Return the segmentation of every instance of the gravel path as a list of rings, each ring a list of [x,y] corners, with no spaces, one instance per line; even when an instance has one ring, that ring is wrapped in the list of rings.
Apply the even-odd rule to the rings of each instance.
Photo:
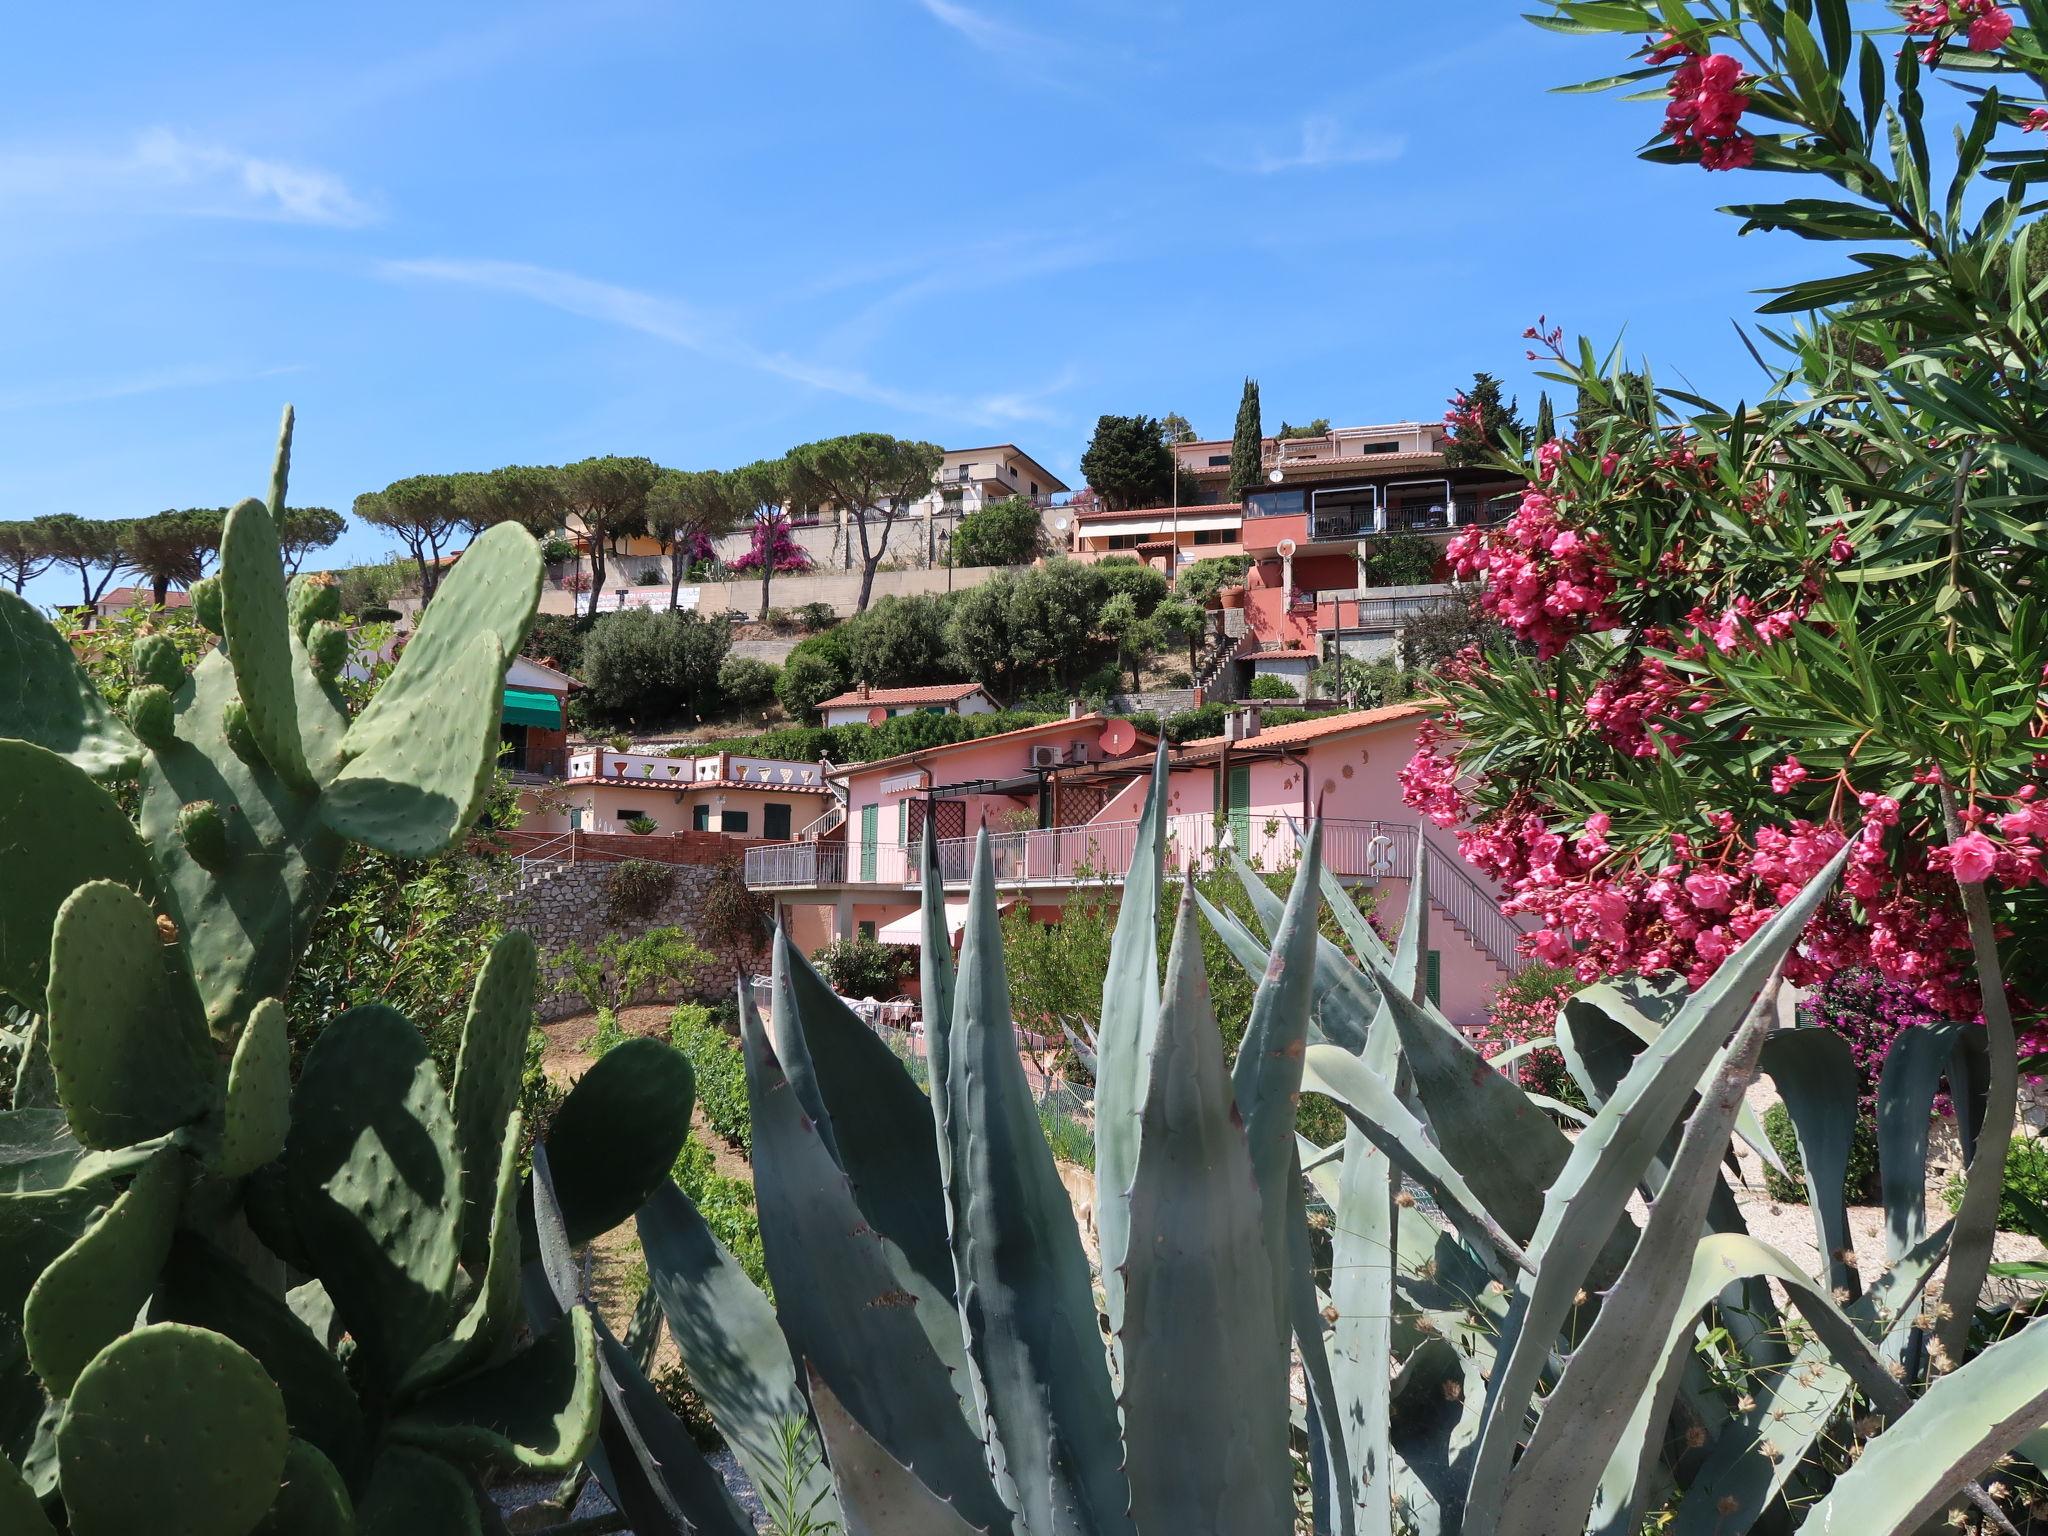
[[[1804,1202],[1783,1203],[1773,1200],[1765,1192],[1762,1160],[1740,1139],[1734,1146],[1741,1173],[1736,1199],[1753,1236],[1778,1248],[1813,1272],[1820,1272],[1820,1251],[1811,1210]],[[1867,1283],[1886,1267],[1883,1210],[1878,1206],[1852,1205],[1847,1213],[1858,1266]],[[1993,1254],[1998,1262],[2048,1257],[2041,1242],[2021,1234],[1999,1233]],[[1759,1118],[1778,1098],[1767,1078],[1751,1086],[1748,1097]],[[1930,1232],[1951,1217],[1937,1186],[1927,1192],[1927,1219]],[[1991,1288],[2010,1283],[1992,1280]]]

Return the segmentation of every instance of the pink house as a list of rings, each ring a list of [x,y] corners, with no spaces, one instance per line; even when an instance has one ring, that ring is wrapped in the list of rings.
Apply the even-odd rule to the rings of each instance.
[[[1127,723],[1091,714],[833,771],[844,795],[845,819],[823,838],[748,850],[748,883],[777,897],[794,935],[809,948],[863,929],[892,943],[918,940],[918,860],[926,818],[936,821],[942,874],[963,911],[975,833],[984,825],[991,833],[998,886],[1007,903],[1052,923],[1076,888],[1120,883],[1130,865],[1154,744]],[[1500,911],[1490,885],[1459,857],[1452,839],[1421,828],[1401,801],[1398,778],[1429,708],[1407,703],[1261,729],[1255,706],[1232,714],[1225,735],[1185,743],[1170,754],[1168,864],[1214,861],[1235,850],[1263,872],[1285,870],[1296,862],[1302,831],[1321,805],[1324,863],[1346,886],[1371,886],[1389,925],[1398,924],[1420,841],[1427,840],[1432,868],[1431,988],[1454,1022],[1477,1022],[1493,989],[1521,966],[1518,925]]]

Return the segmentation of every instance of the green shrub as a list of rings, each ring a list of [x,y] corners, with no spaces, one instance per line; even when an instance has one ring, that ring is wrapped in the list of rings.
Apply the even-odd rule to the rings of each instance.
[[[620,1010],[645,988],[680,991],[692,984],[712,958],[677,927],[658,927],[632,938],[618,933],[606,934],[589,952],[574,944],[546,956],[551,967],[565,972],[568,988],[582,995],[595,1012]]]
[[[1788,1109],[1780,1102],[1772,1104],[1762,1117],[1766,1136],[1786,1168],[1784,1175],[1766,1166],[1763,1171],[1765,1191],[1773,1199],[1789,1203],[1807,1201],[1804,1167],[1799,1156],[1795,1129]],[[1847,1197],[1851,1204],[1871,1203],[1879,1197],[1878,1149],[1875,1127],[1868,1117],[1859,1115],[1851,1144],[1845,1186]]]
[[[711,1151],[693,1134],[686,1141],[673,1169],[674,1180],[698,1211],[708,1227],[754,1282],[773,1297],[767,1275],[753,1185],[746,1181],[717,1173]]]
[[[1208,606],[1222,587],[1240,584],[1249,566],[1249,558],[1244,556],[1210,557],[1195,561],[1179,570],[1174,582],[1174,592],[1180,597],[1199,606]]]
[[[780,670],[769,662],[755,658],[728,656],[720,666],[718,674],[718,690],[727,710],[756,709],[774,697]]]
[[[542,561],[548,565],[559,565],[576,559],[576,548],[572,541],[563,536],[555,536],[544,541],[541,546]]]
[[[1440,557],[1436,544],[1429,538],[1420,534],[1397,532],[1380,535],[1370,541],[1367,554],[1367,573],[1372,584],[1379,586],[1412,586],[1429,584],[1434,580]]]
[[[584,1041],[584,1051],[594,1058],[600,1058],[628,1038],[615,1012],[609,1008],[600,1008],[596,1013],[596,1028]]]
[[[1049,1102],[1041,1102],[1038,1106],[1038,1117],[1048,1145],[1057,1160],[1082,1166],[1092,1170],[1095,1165],[1094,1135],[1091,1129]]]
[[[732,1146],[751,1152],[752,1126],[743,1055],[737,1041],[717,1023],[711,1010],[698,1003],[683,1003],[676,1008],[671,1021],[671,1042],[689,1058],[696,1076],[696,1100],[714,1131]]]
[[[701,718],[716,708],[720,670],[731,643],[730,625],[689,612],[631,609],[602,616],[590,630],[583,644],[582,669],[586,686],[582,700],[592,719],[643,725]]]
[[[658,823],[643,813],[628,818],[624,824],[627,830],[634,835],[645,836],[650,835],[658,830]]]
[[[1011,566],[1028,564],[1042,552],[1043,528],[1040,511],[1024,498],[1006,498],[964,515],[956,526],[950,544],[951,564],[962,567]]]
[[[1106,593],[1105,601],[1121,594],[1128,594],[1133,598],[1139,618],[1148,618],[1169,593],[1168,577],[1155,567],[1128,556],[1110,556],[1095,563],[1094,570],[1101,577]]]
[[[831,628],[837,621],[836,611],[830,603],[813,602],[801,605],[793,610],[793,618],[800,627],[809,632],[816,633]]]
[[[852,998],[886,998],[894,995],[900,979],[915,961],[915,951],[899,946],[885,945],[863,932],[848,939],[833,941],[820,948],[812,958],[819,971],[841,995]]]
[[[1249,695],[1253,700],[1300,700],[1301,694],[1290,679],[1275,675],[1265,674],[1253,677]]]
[[[820,701],[846,691],[852,684],[851,664],[835,630],[826,630],[798,642],[785,661],[775,683],[776,696],[793,720],[814,720]]]
[[[2001,1231],[2029,1233],[2048,1242],[2048,1146],[2042,1139],[2016,1133],[2008,1147],[1997,1224]],[[1952,1177],[1943,1188],[1942,1199],[1952,1213],[1960,1208],[1964,1181]]]
[[[605,920],[610,925],[621,926],[651,918],[676,890],[677,876],[673,865],[648,860],[629,860],[614,866],[606,880]]]

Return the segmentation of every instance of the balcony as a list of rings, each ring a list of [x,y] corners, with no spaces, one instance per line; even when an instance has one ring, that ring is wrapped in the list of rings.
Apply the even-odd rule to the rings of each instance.
[[[1138,823],[1133,820],[990,834],[996,881],[1001,888],[1063,887],[1096,882],[1121,883],[1134,856]],[[745,873],[750,888],[787,892],[857,885],[894,893],[919,887],[919,846],[855,841],[773,844],[748,850]],[[1176,869],[1187,862],[1212,863],[1233,846],[1255,867],[1268,874],[1293,867],[1300,844],[1290,817],[1256,811],[1221,823],[1205,813],[1170,817],[1166,826],[1167,863]],[[1397,877],[1412,865],[1415,827],[1377,821],[1324,821],[1324,864],[1345,878]],[[976,838],[943,838],[937,845],[941,876],[947,887],[965,886],[971,875]]]
[[[766,788],[824,788],[822,765],[735,756],[674,756],[661,752],[641,752],[581,747],[567,755],[567,775],[571,780],[673,784],[679,788],[693,783],[742,782]]]
[[[1419,846],[1428,846],[1432,902],[1511,975],[1528,964],[1519,947],[1522,930],[1445,841],[1410,823],[1328,819],[1323,822],[1323,867],[1346,882],[1412,878]],[[906,901],[918,892],[921,848],[893,843],[834,842],[758,845],[745,853],[745,878],[753,890],[779,893],[858,894],[874,900]],[[1120,821],[990,835],[996,885],[1003,891],[1062,890],[1089,884],[1121,885],[1135,854],[1137,821]],[[1258,811],[1220,822],[1205,813],[1170,817],[1165,828],[1167,870],[1217,866],[1233,848],[1263,874],[1286,873],[1298,863],[1300,840],[1294,816]],[[965,888],[971,876],[976,838],[949,838],[936,845],[942,881],[948,889]]]

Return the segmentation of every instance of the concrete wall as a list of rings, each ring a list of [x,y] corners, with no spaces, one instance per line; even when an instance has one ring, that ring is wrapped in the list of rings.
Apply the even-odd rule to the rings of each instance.
[[[770,602],[773,607],[789,610],[823,601],[843,617],[854,613],[861,577],[857,571],[775,576],[771,583]],[[1003,567],[957,568],[949,573],[944,569],[877,572],[871,601],[889,595],[907,596],[969,589],[993,578]],[[760,584],[758,579],[700,583],[697,610],[710,616],[735,611],[751,617],[759,612]],[[557,614],[571,614],[588,609],[588,594],[574,594],[555,584],[543,589],[540,611]],[[666,607],[666,583],[653,591],[660,606]],[[608,574],[607,589],[622,584],[633,590],[630,582],[614,582]]]

